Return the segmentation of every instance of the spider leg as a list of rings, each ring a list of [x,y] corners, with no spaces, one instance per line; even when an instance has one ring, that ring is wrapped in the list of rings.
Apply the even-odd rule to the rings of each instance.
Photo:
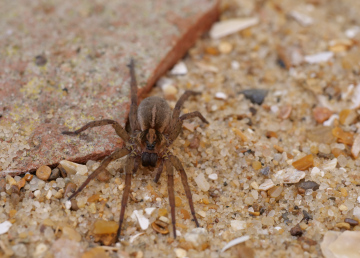
[[[154,182],[157,183],[158,183],[159,180],[163,170],[163,166],[164,162],[163,159],[161,159],[160,164],[157,170],[156,177],[155,175]]]
[[[120,149],[116,149],[111,155],[107,157],[103,160],[98,168],[88,176],[88,177],[83,183],[68,199],[69,200],[76,196],[79,193],[84,189],[89,182],[102,172],[107,167],[110,162],[116,159],[118,159],[130,153],[126,148],[122,148]]]
[[[181,173],[180,174],[185,193],[188,199],[191,212],[191,213],[193,216],[196,226],[199,227],[199,224],[195,215],[195,211],[191,193],[186,173],[179,159],[175,156],[172,155],[169,157],[172,164],[175,168],[177,170]]]
[[[121,207],[119,223],[119,227],[117,233],[117,240],[120,237],[122,224],[124,219],[125,211],[128,199],[130,192],[131,184],[131,180],[132,174],[136,172],[138,168],[140,159],[139,157],[129,156],[126,162],[125,171],[126,175],[125,176],[125,186],[123,194],[121,203]]]
[[[130,62],[128,65],[129,70],[131,79],[130,86],[131,84],[131,101],[129,117],[130,125],[132,131],[139,130],[140,128],[137,118],[138,99],[137,94],[137,89],[138,91],[137,84],[135,74],[135,66],[134,59],[131,58]]]
[[[186,90],[177,102],[173,111],[172,117],[173,118],[171,119],[176,121],[180,115],[181,109],[185,101],[191,96],[196,95],[200,95],[201,93],[202,92],[190,91],[188,90],[187,92]]]
[[[209,123],[203,116],[199,111],[194,111],[194,112],[183,114],[184,115],[180,116],[180,120],[182,121],[193,118],[197,117],[201,119],[202,121],[203,122],[208,124]]]
[[[63,131],[62,134],[69,135],[77,135],[85,130],[90,128],[102,126],[107,125],[112,125],[116,132],[118,136],[122,138],[124,141],[128,141],[130,137],[126,131],[117,121],[108,119],[102,119],[104,120],[99,120],[90,122],[83,126],[79,129],[75,131]]]
[[[166,168],[167,172],[168,180],[168,190],[169,202],[171,209],[172,224],[173,228],[173,233],[175,239],[176,237],[176,229],[175,222],[176,224],[175,209],[175,205],[174,186],[174,182],[173,165],[172,165],[170,160],[166,160],[165,163]]]

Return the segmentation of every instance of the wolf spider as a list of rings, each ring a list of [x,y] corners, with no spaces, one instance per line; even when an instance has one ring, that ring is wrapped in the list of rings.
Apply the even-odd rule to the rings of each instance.
[[[136,173],[141,160],[142,167],[158,168],[154,180],[157,184],[165,164],[168,180],[168,193],[171,213],[174,239],[176,238],[175,215],[174,176],[173,167],[179,171],[184,189],[189,202],[191,213],[197,227],[199,226],[195,213],[192,197],[186,173],[179,159],[170,152],[169,147],[178,136],[181,131],[184,120],[198,117],[205,123],[209,123],[198,110],[187,114],[180,115],[181,108],[184,102],[191,96],[200,94],[199,92],[191,91],[187,91],[181,96],[172,113],[169,106],[165,100],[159,97],[149,97],[143,100],[138,107],[137,102],[137,85],[135,75],[134,63],[133,58],[128,66],[130,72],[131,82],[131,102],[129,118],[130,128],[129,133],[117,122],[113,120],[107,119],[90,122],[74,132],[64,130],[63,134],[72,135],[76,135],[90,128],[107,125],[112,125],[117,135],[123,139],[126,144],[122,149],[118,148],[110,155],[103,160],[100,165],[68,199],[70,200],[82,191],[87,184],[104,170],[110,162],[128,155],[125,166],[125,186],[122,198],[119,225],[117,233],[117,240],[120,235],[126,207],[130,191],[132,174]]]

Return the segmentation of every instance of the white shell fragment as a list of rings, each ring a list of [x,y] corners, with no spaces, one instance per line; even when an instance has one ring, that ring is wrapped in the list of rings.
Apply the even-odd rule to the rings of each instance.
[[[352,104],[352,106],[350,106],[350,109],[356,109],[360,107],[360,84],[358,84],[353,91],[351,100]]]
[[[212,173],[214,174],[210,174],[209,177],[208,175],[209,179],[213,180],[217,180],[218,179],[218,175],[216,173]]]
[[[256,17],[252,17],[254,18],[245,18],[231,19],[223,21],[218,22],[213,25],[210,31],[210,37],[213,39],[217,39],[234,33],[245,29],[252,26],[256,25],[259,21],[260,20]]]
[[[268,190],[275,186],[274,182],[270,179],[266,179],[258,188],[259,190],[263,190],[264,191]]]
[[[225,251],[231,247],[244,242],[250,239],[250,236],[246,235],[241,237],[240,237],[232,240],[228,243],[222,248],[221,252],[224,252]]]
[[[170,72],[170,74],[175,75],[183,75],[187,74],[188,70],[184,62],[181,61],[179,62],[174,66]]]
[[[299,24],[305,27],[309,26],[309,25],[313,24],[313,19],[310,17],[306,15],[296,11],[292,11],[291,13],[290,11],[290,16],[294,18]]]
[[[81,175],[85,175],[88,173],[88,169],[87,166],[79,164],[65,160],[61,160],[63,161],[60,161],[60,165],[64,168],[67,173],[70,174],[74,175],[75,174]]]
[[[322,169],[325,170],[330,170],[336,168],[337,164],[337,158],[335,158],[323,164],[322,165]]]
[[[304,59],[307,63],[312,64],[320,63],[322,62],[326,62],[330,60],[334,55],[333,52],[327,51],[326,52],[322,52],[312,55],[308,55],[304,57]]]
[[[195,179],[195,181],[200,189],[205,192],[209,191],[210,185],[207,181],[203,173],[200,173]]]
[[[145,212],[147,215],[151,215],[156,209],[157,208],[151,207],[149,208],[145,208]]]
[[[8,232],[8,231],[12,225],[12,223],[8,221],[6,221],[0,224],[0,235],[1,235]]]
[[[283,180],[284,183],[292,184],[293,183],[298,183],[301,179],[305,178],[305,172],[301,171],[296,170],[289,172],[284,175]]]
[[[208,64],[201,62],[196,62],[195,65],[204,72],[210,72],[217,73],[219,70],[216,66]]]
[[[142,210],[141,212],[138,210],[134,210],[133,214],[135,215],[137,219],[142,230],[146,230],[149,226],[149,219],[148,219],[142,214]]]
[[[207,240],[207,236],[208,234],[206,230],[207,229],[201,228],[194,228],[189,232],[184,235],[185,240],[194,243],[196,246],[205,240]]]
[[[222,92],[217,92],[215,95],[215,99],[222,100],[227,100],[228,97],[227,94],[226,94]]]

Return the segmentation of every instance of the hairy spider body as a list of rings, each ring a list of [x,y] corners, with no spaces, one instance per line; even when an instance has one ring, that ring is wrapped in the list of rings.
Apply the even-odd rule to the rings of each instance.
[[[131,81],[131,101],[129,117],[130,127],[130,132],[127,132],[118,122],[108,119],[90,122],[74,132],[66,131],[61,133],[71,135],[76,135],[89,128],[107,125],[112,125],[118,136],[122,138],[126,144],[123,148],[117,149],[109,156],[104,159],[101,164],[69,198],[69,200],[82,191],[89,182],[103,171],[111,161],[118,159],[127,155],[127,159],[125,165],[125,186],[121,203],[119,226],[117,234],[117,239],[119,238],[131,185],[131,176],[137,171],[140,164],[144,167],[153,168],[157,168],[156,175],[154,181],[158,182],[165,164],[168,180],[168,185],[169,205],[170,203],[174,238],[176,239],[174,182],[173,167],[179,172],[184,189],[189,202],[190,209],[197,228],[199,225],[195,213],[191,192],[188,183],[186,173],[179,159],[173,155],[168,148],[178,136],[181,131],[182,125],[184,120],[197,117],[201,119],[203,122],[208,123],[206,119],[197,111],[180,115],[181,108],[183,104],[190,96],[201,94],[193,91],[186,91],[177,102],[173,111],[164,99],[157,97],[149,97],[145,99],[137,107],[137,87],[135,75],[134,61],[132,59],[129,66]]]

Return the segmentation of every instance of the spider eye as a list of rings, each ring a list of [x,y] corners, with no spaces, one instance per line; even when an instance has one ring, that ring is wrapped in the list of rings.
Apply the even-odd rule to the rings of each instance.
[[[150,144],[147,140],[146,143],[146,148],[149,150],[154,150],[156,142],[155,141],[152,143]]]

